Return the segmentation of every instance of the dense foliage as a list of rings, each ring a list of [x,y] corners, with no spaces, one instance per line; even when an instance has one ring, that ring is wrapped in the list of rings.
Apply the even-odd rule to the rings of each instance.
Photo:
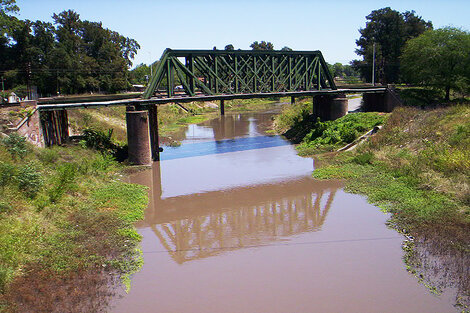
[[[365,132],[376,126],[384,123],[386,116],[373,112],[367,113],[357,113],[349,114],[336,120],[322,122],[318,119],[312,127],[310,132],[304,137],[303,141],[298,147],[299,152],[304,155],[309,154],[327,151],[331,151],[340,147],[353,141]]]
[[[6,14],[15,12],[14,1],[8,1],[2,0],[0,15],[0,73],[4,78],[5,88],[10,89],[20,86],[37,86],[39,94],[48,95],[60,93],[64,94],[102,91],[115,92],[128,88],[127,72],[137,51],[140,47],[136,41],[125,37],[116,32],[103,27],[102,23],[98,22],[82,21],[78,13],[70,10],[53,15],[54,23],[38,21],[21,20],[14,16]]]
[[[143,84],[143,85],[147,84],[151,77],[152,72],[156,67],[157,62],[156,62],[151,65],[154,68],[151,70],[150,66],[146,65],[147,64],[142,63],[138,65],[133,69],[129,71],[129,82],[132,84]]]
[[[402,71],[407,81],[420,85],[428,86],[445,91],[446,100],[449,100],[451,89],[461,91],[466,91],[469,89],[470,77],[470,33],[456,28],[447,27],[439,29],[427,31],[416,38],[409,40],[406,45],[401,59],[402,63]]]
[[[356,42],[359,48],[355,52],[364,58],[362,61],[356,60],[352,62],[355,68],[361,72],[361,76],[367,81],[371,81],[371,76],[373,60],[373,46],[375,42],[376,81],[381,82],[382,84],[398,82],[400,77],[400,62],[399,58],[401,54],[406,41],[419,35],[425,31],[433,27],[430,21],[427,22],[420,17],[416,15],[414,11],[407,11],[403,13],[393,10],[389,7],[372,11],[367,17],[366,27],[359,30],[361,36]]]
[[[333,76],[334,77],[344,78],[355,77],[359,77],[359,73],[353,66],[349,65],[343,65],[342,63],[336,62],[338,63],[331,64],[327,63],[328,68]]]
[[[255,41],[249,46],[253,49],[251,50],[274,50],[274,46],[271,42],[261,41],[262,42]]]

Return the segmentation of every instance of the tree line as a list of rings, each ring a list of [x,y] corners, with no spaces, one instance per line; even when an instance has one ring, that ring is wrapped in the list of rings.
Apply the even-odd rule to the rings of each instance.
[[[104,27],[101,22],[92,22],[80,19],[80,15],[71,9],[52,16],[54,22],[22,20],[13,15],[19,10],[14,0],[0,0],[0,73],[4,90],[13,88],[22,94],[27,87],[34,85],[38,87],[38,92],[43,95],[68,94],[91,92],[113,92],[128,89],[128,70],[137,51],[140,47],[136,41]]]
[[[440,29],[433,29],[432,21],[425,21],[413,11],[399,12],[388,7],[372,11],[366,18],[366,27],[359,29],[361,36],[356,42],[358,48],[355,52],[364,59],[351,61],[352,66],[359,72],[365,81],[371,82],[372,68],[375,58],[375,74],[378,82],[384,85],[392,83],[409,83],[443,91],[445,95],[445,99],[449,101],[451,90],[467,94],[470,90],[470,32],[454,27],[444,27]]]
[[[69,94],[91,92],[114,92],[127,89],[131,84],[145,84],[157,62],[150,65],[141,64],[131,71],[132,60],[140,47],[136,41],[104,27],[100,22],[83,21],[73,9],[52,15],[53,23],[40,21],[20,20],[14,16],[19,9],[14,0],[0,0],[0,76],[2,89],[13,89],[24,95],[27,86],[37,86],[41,95]],[[366,17],[366,24],[364,28],[359,29],[360,37],[356,41],[357,46],[356,53],[363,58],[345,65],[338,63],[328,65],[333,76],[342,78],[359,77],[366,82],[371,82],[373,63],[375,66],[375,81],[382,84],[399,83],[409,83],[427,86],[445,91],[446,99],[450,97],[450,90],[469,92],[470,83],[470,33],[464,30],[450,27],[434,30],[432,22],[424,20],[413,11],[399,12],[387,7],[370,12]],[[274,45],[268,41],[254,41],[249,47],[254,50],[274,50]],[[224,50],[236,50],[232,44],[226,44]],[[285,46],[280,51],[292,51],[290,47]]]

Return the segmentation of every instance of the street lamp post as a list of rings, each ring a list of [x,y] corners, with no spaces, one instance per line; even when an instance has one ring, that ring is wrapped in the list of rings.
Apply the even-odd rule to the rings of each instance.
[[[373,46],[373,56],[372,73],[372,85],[375,86],[375,45],[376,45],[374,41]]]

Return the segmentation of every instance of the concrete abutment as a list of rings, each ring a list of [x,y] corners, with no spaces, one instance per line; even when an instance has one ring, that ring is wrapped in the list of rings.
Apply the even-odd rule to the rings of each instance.
[[[363,110],[366,112],[388,112],[386,113],[392,112],[395,107],[402,104],[395,91],[391,89],[387,88],[385,93],[363,93]]]

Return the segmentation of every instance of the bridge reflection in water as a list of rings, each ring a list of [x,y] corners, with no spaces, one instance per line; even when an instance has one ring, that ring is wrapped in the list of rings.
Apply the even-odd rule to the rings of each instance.
[[[239,249],[266,245],[287,241],[289,237],[318,230],[322,227],[328,214],[336,192],[342,185],[336,182],[319,182],[305,176],[274,184],[264,184],[179,196],[162,198],[161,187],[160,169],[158,161],[151,171],[141,172],[131,180],[136,183],[147,184],[150,188],[150,203],[144,220],[137,224],[138,228],[151,228],[162,245],[168,252],[174,261],[179,264]]]

